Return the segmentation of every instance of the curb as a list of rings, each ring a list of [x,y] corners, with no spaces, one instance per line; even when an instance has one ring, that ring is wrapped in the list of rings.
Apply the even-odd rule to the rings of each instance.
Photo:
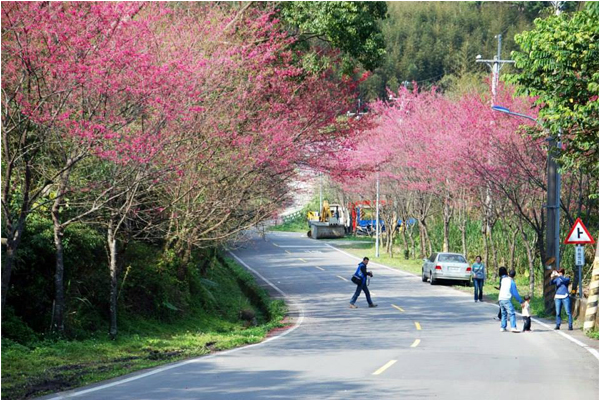
[[[304,310],[295,302],[290,299],[289,296],[271,282],[249,266],[242,260],[229,250],[228,253],[232,256],[243,266],[264,281],[287,300],[285,304],[291,304],[297,311],[298,317],[294,319],[294,326],[274,336],[268,337],[264,340],[258,343],[247,345],[224,351],[208,355],[198,357],[168,365],[156,368],[146,372],[133,372],[135,375],[128,378],[114,378],[115,380],[109,383],[96,383],[97,386],[90,388],[64,392],[61,394],[54,394],[42,397],[40,399],[56,400],[76,397],[140,379],[189,364],[198,363],[221,356],[231,354],[238,351],[260,346],[285,336],[300,327],[304,320]]]

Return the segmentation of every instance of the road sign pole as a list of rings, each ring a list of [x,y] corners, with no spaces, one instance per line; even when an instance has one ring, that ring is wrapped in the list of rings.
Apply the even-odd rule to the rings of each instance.
[[[575,263],[578,268],[578,275],[579,295],[579,299],[583,298],[583,294],[582,287],[583,289],[582,274],[582,270],[585,263],[584,251],[584,247],[583,246],[578,244],[575,248]]]
[[[579,298],[582,299],[583,297],[583,287],[582,276],[582,272],[583,266],[579,266],[578,268],[579,290]]]
[[[582,273],[582,269],[585,264],[584,244],[594,244],[595,242],[593,238],[579,217],[577,218],[563,244],[575,244],[575,264],[578,268],[579,294],[579,298],[583,299]]]

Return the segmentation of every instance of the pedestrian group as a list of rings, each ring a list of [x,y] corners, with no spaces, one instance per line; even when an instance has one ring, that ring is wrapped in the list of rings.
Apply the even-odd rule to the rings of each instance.
[[[500,332],[508,332],[507,326],[510,321],[510,332],[521,332],[517,329],[515,311],[512,301],[513,297],[520,303],[523,317],[523,332],[531,332],[531,325],[530,296],[520,297],[514,279],[516,274],[515,270],[507,271],[506,267],[500,267],[498,271],[499,286],[494,287],[499,290],[498,301],[499,309],[497,319],[501,322]],[[568,319],[568,329],[573,331],[573,325],[568,287],[571,278],[566,277],[564,267],[551,273],[551,283],[556,286],[555,302],[556,316],[555,330],[559,330],[562,321],[561,316],[561,308],[565,309]],[[364,257],[351,279],[357,286],[355,292],[350,301],[350,308],[357,309],[356,302],[361,292],[365,293],[366,300],[370,308],[378,306],[372,301],[368,287],[368,280],[374,274],[366,269],[370,258]],[[474,302],[482,302],[483,294],[483,288],[486,276],[485,266],[482,260],[481,256],[477,256],[471,268],[474,290]]]

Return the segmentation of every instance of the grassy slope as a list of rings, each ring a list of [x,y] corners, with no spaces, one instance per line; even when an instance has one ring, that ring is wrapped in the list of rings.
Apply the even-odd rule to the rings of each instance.
[[[283,223],[269,227],[269,230],[274,231],[300,232],[308,232],[309,229],[307,219],[303,216],[297,218],[285,220]]]
[[[127,320],[127,332],[121,333],[117,340],[112,341],[105,337],[80,341],[46,340],[23,346],[7,339],[2,339],[2,398],[21,399],[80,386],[162,364],[261,341],[271,329],[282,326],[285,310],[284,302],[270,300],[266,292],[257,286],[250,274],[227,258],[228,269],[223,266],[215,268],[209,279],[217,284],[209,289],[216,302],[226,309],[223,313],[236,314],[242,309],[254,308],[260,325],[246,328],[243,321],[199,312],[194,316],[189,316],[170,323],[144,320]],[[253,305],[242,292],[252,290]]]

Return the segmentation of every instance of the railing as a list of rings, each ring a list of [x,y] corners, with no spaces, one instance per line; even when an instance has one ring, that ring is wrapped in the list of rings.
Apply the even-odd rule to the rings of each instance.
[[[306,213],[302,210],[301,210],[282,217],[282,219],[284,223],[298,218],[299,217],[305,214]]]

